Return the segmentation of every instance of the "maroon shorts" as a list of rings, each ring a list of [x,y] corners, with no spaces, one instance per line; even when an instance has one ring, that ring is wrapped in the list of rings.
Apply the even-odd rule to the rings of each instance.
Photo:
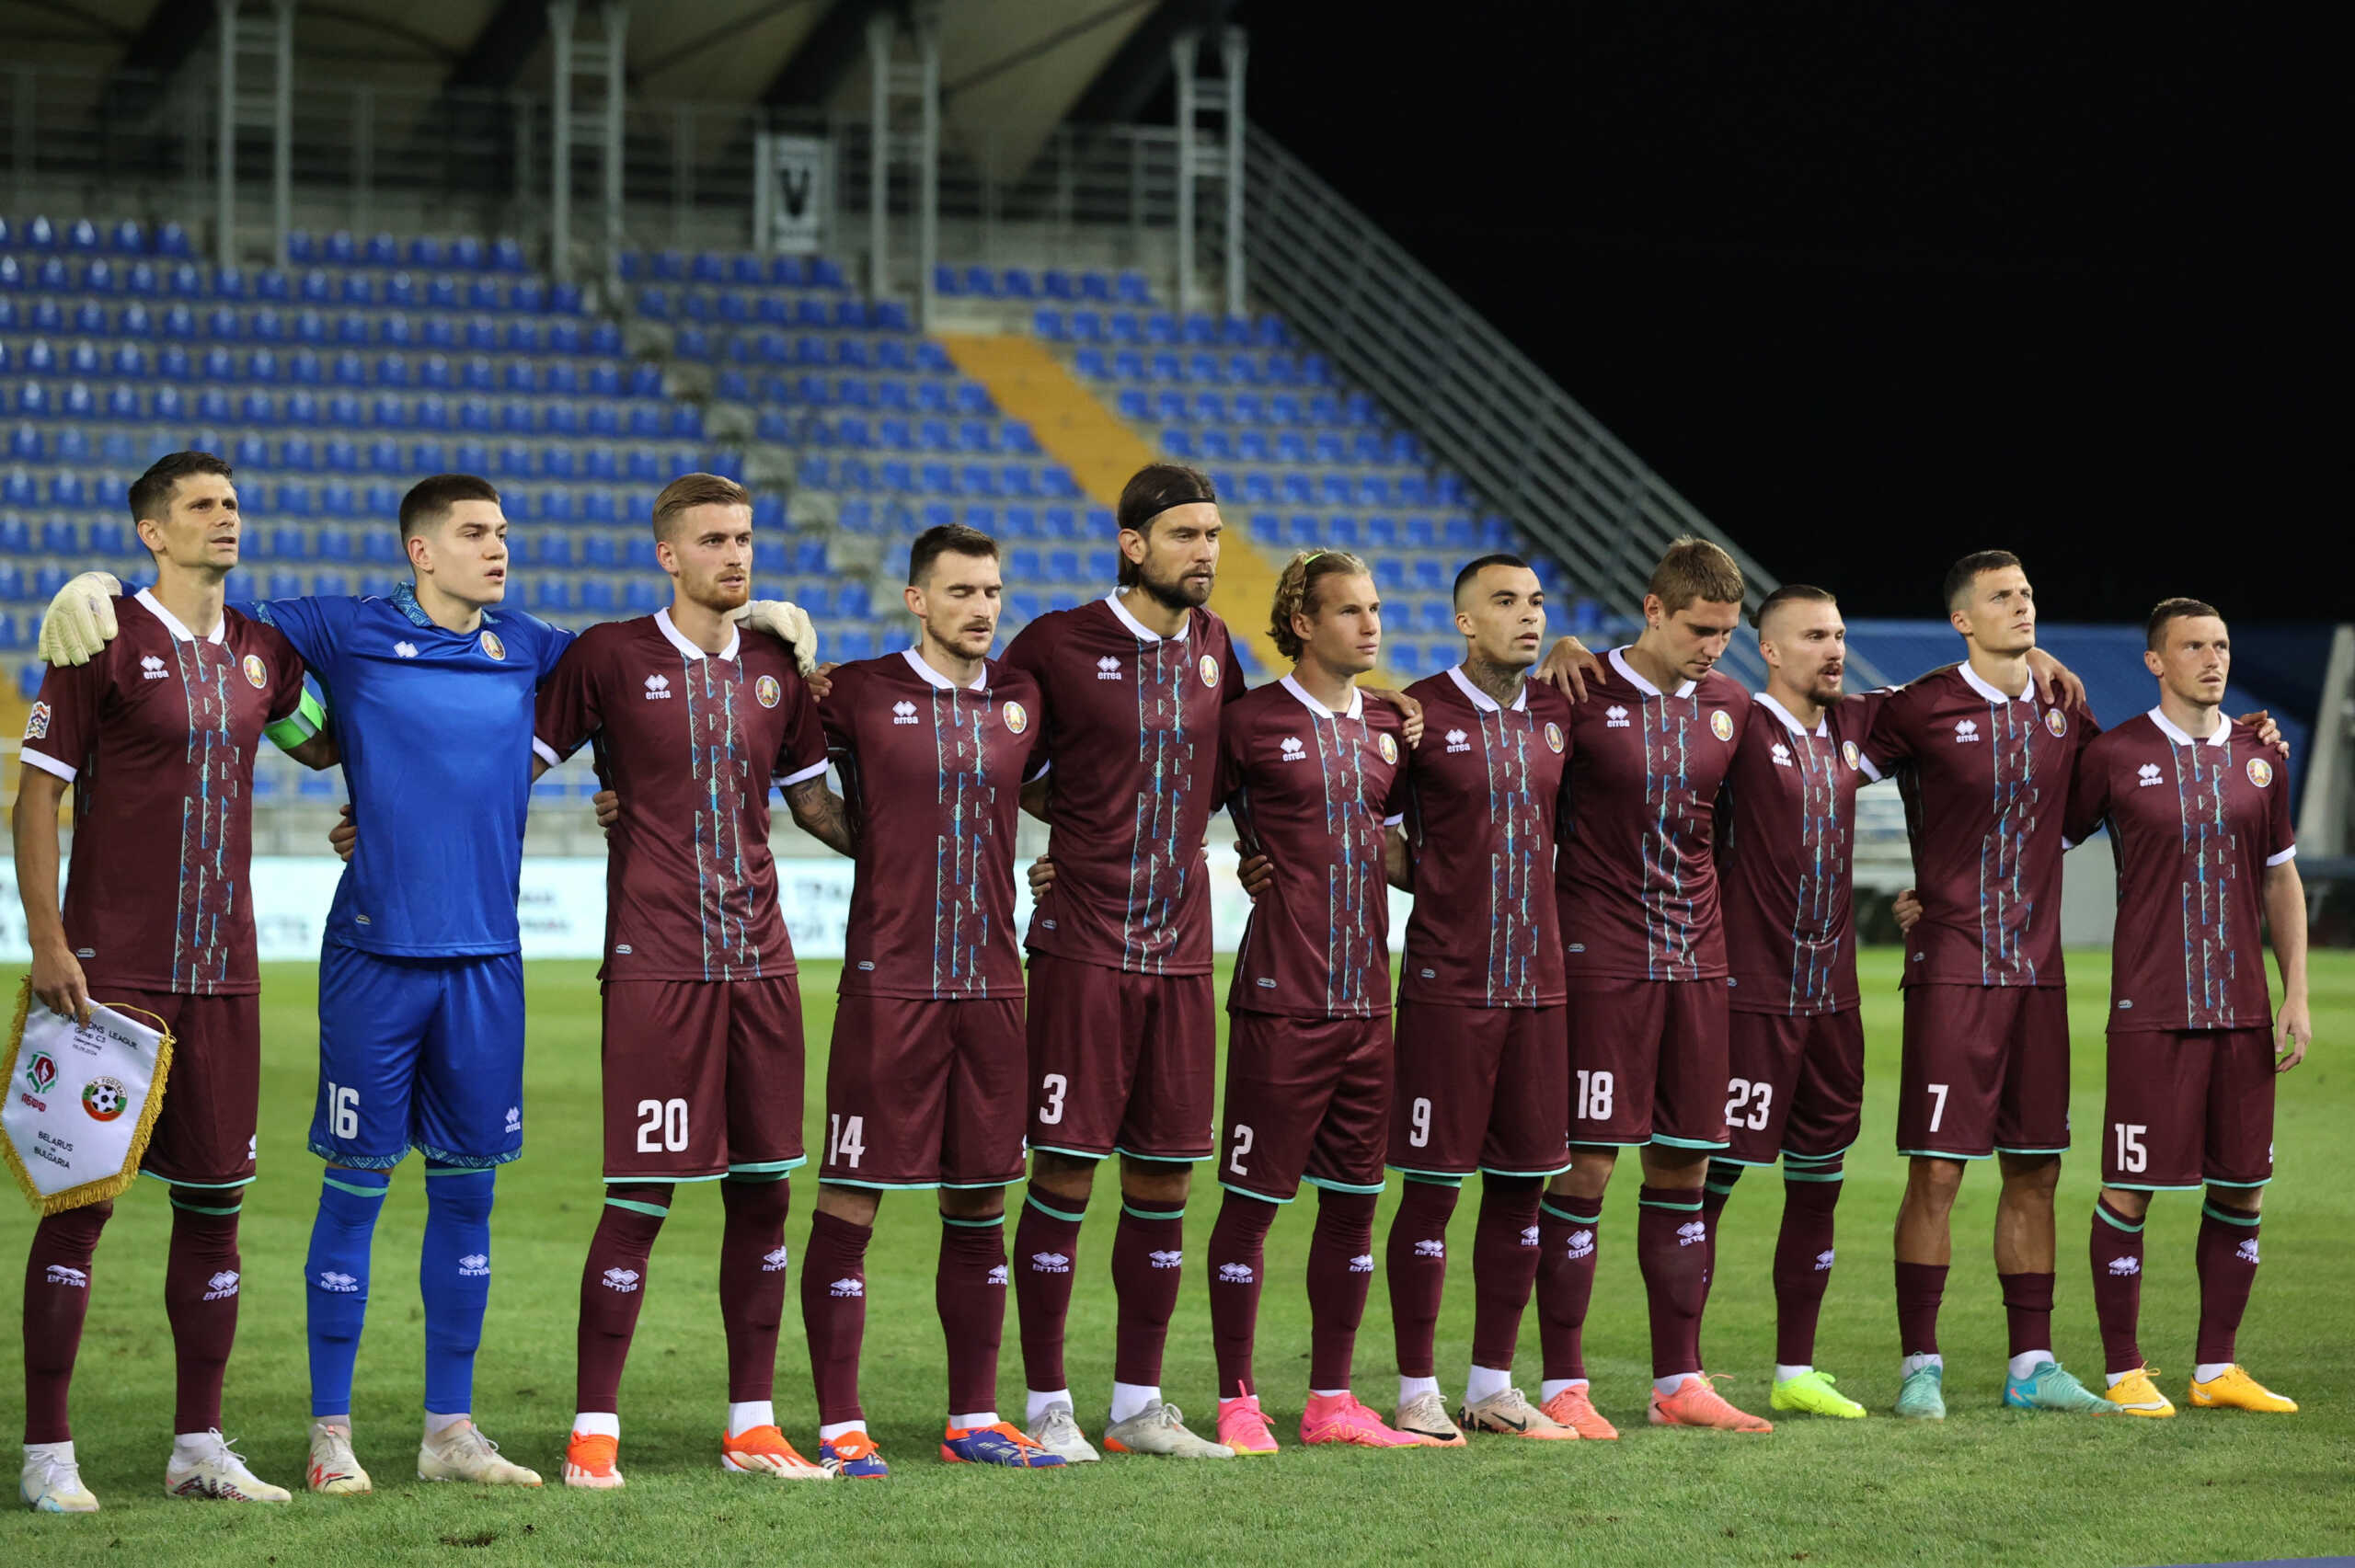
[[[1311,1019],[1237,1012],[1231,1013],[1219,1178],[1222,1186],[1281,1203],[1292,1200],[1302,1182],[1347,1192],[1379,1193],[1384,1185],[1384,1150],[1393,1094],[1392,1024],[1387,1015],[1366,1018]]]
[[[2274,1046],[2269,1029],[2112,1033],[2108,1036],[2103,1175],[2106,1185],[2138,1190],[2194,1189],[2205,1185],[2258,1187],[2271,1179],[2275,1094]]]
[[[1134,973],[1042,954],[1030,956],[1028,1050],[1032,1097],[1027,1139],[1031,1147],[1090,1159],[1118,1153],[1148,1160],[1188,1162],[1208,1159],[1214,1150],[1212,1122],[1216,1050],[1214,980],[1210,975],[1161,976]]]
[[[1551,1175],[1568,1168],[1568,1064],[1563,1007],[1498,1008],[1401,1001],[1396,1008],[1396,1086],[1392,1106],[1387,1162],[1393,1168],[1413,1173],[1460,1176],[1478,1171],[1503,1176]]]
[[[1859,1011],[1853,1009],[1805,1016],[1734,1011],[1729,1014],[1729,1076],[1725,1113],[1730,1139],[1727,1159],[1734,1164],[1773,1165],[1783,1154],[1820,1159],[1841,1153],[1855,1142],[1860,1129],[1865,1047]]]
[[[1580,1146],[1639,1145],[1649,1142],[1693,1149],[1717,1150],[1727,1145],[1724,1086],[1728,1078],[1727,990],[1721,980],[1668,981],[1588,979],[1568,995],[1569,1142]]]
[[[1993,987],[1936,984],[1906,988],[1897,1144],[1900,1154],[1975,1159],[2003,1153],[2058,1153],[2069,1147],[2070,1056],[2065,990],[2059,987]]]
[[[797,978],[787,976],[729,981],[607,981],[603,988],[603,1096],[604,1115],[604,1178],[608,1183],[713,1180],[732,1173],[783,1172],[803,1163],[804,1041]]]
[[[838,1001],[827,1071],[825,1143],[819,1173],[823,1182],[870,1187],[994,1187],[1022,1179],[1026,1059],[1023,999],[951,1001],[844,995]]]
[[[249,1184],[255,1175],[259,1072],[258,994],[207,995],[131,990],[92,982],[94,1000],[162,1018],[175,1038],[162,1106],[141,1161],[141,1169],[149,1175],[183,1186],[234,1188]]]

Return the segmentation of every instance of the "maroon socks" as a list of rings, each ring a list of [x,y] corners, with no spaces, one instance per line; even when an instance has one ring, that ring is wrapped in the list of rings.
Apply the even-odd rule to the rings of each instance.
[[[1698,1329],[1707,1292],[1707,1222],[1702,1216],[1702,1190],[1643,1185],[1638,1189],[1637,1258],[1648,1299],[1655,1378],[1702,1370]]]
[[[1008,1272],[1005,1257],[1003,1216],[981,1219],[943,1217],[935,1299],[946,1345],[949,1413],[966,1414],[995,1410],[997,1365],[1002,1339]]]
[[[610,1185],[583,1267],[577,1335],[576,1411],[617,1412],[618,1388],[642,1303],[650,1251],[667,1212],[673,1188],[668,1185]]]
[[[1803,1174],[1785,1173],[1785,1208],[1772,1269],[1777,1306],[1777,1363],[1787,1366],[1812,1365],[1821,1307],[1829,1284],[1834,1259],[1834,1213],[1844,1184],[1835,1160],[1827,1173],[1820,1163]]]
[[[866,1314],[864,1259],[873,1230],[821,1210],[814,1214],[801,1265],[800,1299],[806,1338],[821,1425],[859,1422],[865,1418],[858,1393],[859,1364]]]
[[[1317,1214],[1307,1261],[1306,1282],[1312,1322],[1310,1390],[1346,1391],[1350,1388],[1354,1345],[1373,1278],[1372,1231],[1379,1194],[1339,1191],[1328,1188],[1319,1190]]]
[[[2227,1364],[2235,1360],[2235,1335],[2249,1297],[2259,1261],[2257,1211],[2221,1202],[2211,1196],[2204,1201],[2196,1253],[2201,1304],[2195,1359],[2200,1365]]]
[[[1580,1340],[1594,1283],[1602,1200],[1548,1195],[1540,1204],[1540,1254],[1535,1293],[1538,1308],[1544,1379],[1548,1381],[1586,1379]]]
[[[1026,1197],[1016,1229],[1011,1269],[1019,1316],[1018,1327],[1028,1389],[1043,1393],[1068,1388],[1064,1362],[1065,1329],[1073,1288],[1082,1211],[1048,1207],[1035,1192]],[[1049,1202],[1063,1202],[1048,1194]]]
[[[1905,1356],[1939,1354],[1936,1327],[1948,1265],[1914,1264],[1900,1261],[1894,1264],[1896,1310],[1899,1322],[1901,1351]]]
[[[37,1224],[27,1259],[22,1324],[26,1386],[25,1443],[52,1443],[71,1440],[67,1411],[68,1391],[82,1335],[92,1280],[92,1259],[100,1232],[113,1210],[109,1201],[44,1216]]]
[[[1209,1284],[1213,1345],[1221,1400],[1255,1392],[1254,1356],[1257,1316],[1265,1275],[1264,1242],[1279,1207],[1266,1200],[1230,1191],[1225,1196],[1209,1242]]]
[[[718,1276],[720,1310],[727,1344],[730,1403],[770,1400],[774,1391],[775,1367],[786,1289],[788,1255],[783,1233],[790,1199],[787,1180],[741,1180],[732,1177],[719,1183],[725,1212]]]
[[[1112,1271],[1117,1304],[1114,1380],[1133,1385],[1159,1385],[1165,1347],[1178,1299],[1183,1257],[1183,1206],[1156,1206],[1124,1196],[1113,1245]]]
[[[1538,1219],[1542,1181],[1534,1177],[1485,1176],[1474,1242],[1474,1278],[1476,1303],[1471,1360],[1476,1366],[1508,1371],[1513,1365],[1522,1322],[1536,1276],[1541,1253],[1542,1228]]]
[[[165,1299],[175,1345],[177,1371],[176,1433],[201,1433],[221,1428],[224,1380],[237,1326],[241,1261],[237,1244],[239,1190],[174,1188],[171,1194],[173,1225],[167,1260]]]

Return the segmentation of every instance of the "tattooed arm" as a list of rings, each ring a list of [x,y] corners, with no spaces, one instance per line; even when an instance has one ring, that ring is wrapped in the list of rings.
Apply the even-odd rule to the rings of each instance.
[[[827,787],[822,774],[787,787],[784,793],[793,818],[801,828],[843,856],[855,856],[855,843],[844,801]]]

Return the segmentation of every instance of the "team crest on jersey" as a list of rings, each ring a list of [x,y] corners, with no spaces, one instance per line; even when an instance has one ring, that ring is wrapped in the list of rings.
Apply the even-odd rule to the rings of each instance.
[[[1210,654],[1204,654],[1198,659],[1198,669],[1204,687],[1215,689],[1219,682],[1219,668],[1214,658]]]
[[[1549,720],[1545,726],[1544,732],[1546,743],[1552,751],[1558,754],[1564,750],[1566,742],[1564,733],[1559,725]]]
[[[44,702],[35,702],[31,707],[23,738],[29,740],[45,739],[49,732],[52,712],[50,705]]]
[[[2048,730],[2057,738],[2065,736],[2067,729],[2067,721],[2064,714],[2058,708],[2047,708],[2044,716],[2044,724]]]
[[[242,670],[249,684],[258,691],[267,685],[267,668],[258,655],[248,654],[242,659]]]
[[[1723,708],[1711,711],[1710,727],[1713,734],[1722,741],[1729,741],[1732,738],[1734,727],[1730,715]]]
[[[486,655],[495,660],[503,660],[505,656],[503,643],[495,633],[486,630],[479,635],[479,646]]]
[[[1377,748],[1385,763],[1394,764],[1397,761],[1397,747],[1392,736],[1385,731],[1377,734]]]
[[[1860,750],[1856,742],[1853,740],[1843,741],[1841,752],[1844,764],[1853,771],[1860,769],[1861,756]]]
[[[2249,759],[2246,768],[2246,775],[2255,787],[2263,788],[2269,786],[2274,775],[2274,770],[2269,761],[2261,757]]]
[[[754,694],[757,702],[764,708],[775,708],[781,699],[781,685],[774,676],[764,674],[758,678],[754,684]]]
[[[1009,701],[1003,704],[1002,711],[1005,726],[1009,733],[1018,737],[1026,731],[1029,721],[1027,711],[1020,703]]]

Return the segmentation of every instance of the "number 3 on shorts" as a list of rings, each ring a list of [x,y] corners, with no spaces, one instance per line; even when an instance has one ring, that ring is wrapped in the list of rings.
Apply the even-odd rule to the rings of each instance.
[[[1046,1100],[1040,1109],[1039,1119],[1042,1125],[1058,1124],[1062,1118],[1065,1095],[1068,1088],[1067,1077],[1059,1073],[1050,1073],[1043,1076],[1041,1089]]]

